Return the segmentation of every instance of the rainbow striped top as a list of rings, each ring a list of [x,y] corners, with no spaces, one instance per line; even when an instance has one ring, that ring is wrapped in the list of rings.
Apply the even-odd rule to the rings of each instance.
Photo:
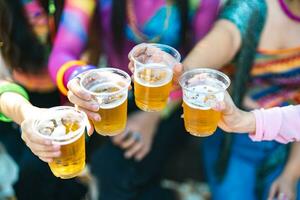
[[[252,68],[251,73],[251,80],[248,94],[252,100],[253,100],[260,106],[266,108],[277,106],[282,106],[300,103],[300,47],[294,48],[279,50],[261,50],[257,51],[255,62]]]

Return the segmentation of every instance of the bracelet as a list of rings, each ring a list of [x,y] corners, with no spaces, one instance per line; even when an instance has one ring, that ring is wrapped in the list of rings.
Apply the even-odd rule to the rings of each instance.
[[[26,99],[29,100],[29,97],[26,91],[25,90],[25,89],[18,85],[13,83],[4,83],[6,84],[1,84],[0,87],[0,97],[3,93],[8,92],[13,92],[18,94],[22,96]],[[0,113],[0,121],[5,122],[11,122],[12,120],[4,115],[5,114]]]
[[[69,78],[69,82],[71,80],[80,74],[89,70],[96,69],[96,66],[90,65],[84,65],[86,66],[81,66],[76,68],[72,73]]]
[[[78,60],[72,60],[67,62],[61,66],[57,73],[56,80],[57,86],[59,90],[60,90],[62,94],[67,95],[67,89],[63,82],[64,73],[70,68],[76,65],[83,66],[81,65],[86,65],[86,63],[82,61]]]

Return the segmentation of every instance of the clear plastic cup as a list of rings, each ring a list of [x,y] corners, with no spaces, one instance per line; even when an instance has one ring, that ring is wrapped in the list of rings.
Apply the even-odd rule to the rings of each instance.
[[[34,121],[33,125],[33,129],[35,133],[44,138],[52,141],[52,143],[57,144],[61,146],[61,155],[58,157],[53,159],[53,161],[49,163],[50,168],[54,175],[63,179],[67,179],[75,177],[84,169],[85,165],[85,128],[87,124],[87,118],[84,112],[78,110],[73,107],[63,106],[54,107],[45,112],[44,115]]]
[[[212,109],[216,104],[223,101],[224,97],[224,93],[230,84],[230,80],[227,75],[219,71],[213,69],[203,68],[200,68],[185,72],[180,78],[180,81],[179,81],[183,91],[183,99],[184,121],[185,127],[187,131],[191,134],[195,136],[202,137],[211,135],[215,132],[216,128],[221,116],[220,112]]]
[[[97,133],[107,136],[111,136],[116,135],[124,131],[126,127],[127,117],[127,107],[128,89],[131,83],[131,79],[129,75],[125,72],[121,70],[114,68],[101,68],[99,69],[91,70],[86,73],[81,79],[80,84],[83,89],[92,95],[95,102],[98,102],[100,108],[98,112],[101,117],[101,121],[93,121],[94,126]]]
[[[167,104],[170,93],[172,87],[173,69],[174,65],[180,62],[181,56],[177,50],[167,45],[159,44],[149,44],[143,43],[134,47],[129,54],[129,58],[133,61],[134,67],[134,90],[135,100],[136,104],[141,110],[150,112],[159,111],[163,110]]]

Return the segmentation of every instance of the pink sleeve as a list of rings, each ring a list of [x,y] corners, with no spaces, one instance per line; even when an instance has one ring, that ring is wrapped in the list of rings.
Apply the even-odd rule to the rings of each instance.
[[[274,108],[257,110],[253,111],[255,115],[256,121],[256,132],[249,135],[252,140],[255,141],[271,140],[275,140],[281,143],[286,143],[296,141],[300,141],[300,105],[294,106],[278,107]]]
[[[200,5],[197,10],[194,18],[192,26],[194,31],[196,41],[197,41],[203,38],[210,30],[214,23],[217,18],[218,14],[221,4],[221,0],[202,0]]]
[[[48,68],[52,79],[56,84],[56,76],[59,69],[63,64],[71,60],[76,60],[80,59],[80,57],[86,45],[88,34],[89,25],[90,19],[93,15],[96,4],[96,0],[66,0],[64,9],[61,20],[50,57],[49,56]],[[70,74],[74,68],[67,71],[66,74]]]

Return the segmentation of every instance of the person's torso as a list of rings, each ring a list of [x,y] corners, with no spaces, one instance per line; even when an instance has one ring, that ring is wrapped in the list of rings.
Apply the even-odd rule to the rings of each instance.
[[[111,30],[111,22],[112,0],[100,0],[100,10],[103,34],[103,49],[108,61],[108,65],[116,67],[123,67],[127,70],[128,57],[127,56],[132,47],[135,45],[143,42],[160,43],[166,44],[178,49],[181,41],[181,24],[180,11],[177,5],[173,1],[165,0],[146,0],[142,1],[136,0],[127,0],[126,17],[126,23],[124,32],[125,36],[125,39],[121,53],[117,53],[113,44],[113,34]],[[213,4],[220,4],[220,0],[190,0],[189,8],[188,27],[190,27],[195,15],[199,11],[201,3],[212,4],[210,6],[214,6]],[[217,13],[211,13],[212,17]]]
[[[245,106],[249,108],[262,107],[267,108],[277,106],[281,106],[300,103],[300,39],[299,35],[300,29],[300,22],[292,20],[285,14],[280,5],[279,0],[267,0],[268,8],[268,16],[263,30],[253,66],[251,70],[251,80],[250,82],[247,96],[256,103],[247,105]]]

